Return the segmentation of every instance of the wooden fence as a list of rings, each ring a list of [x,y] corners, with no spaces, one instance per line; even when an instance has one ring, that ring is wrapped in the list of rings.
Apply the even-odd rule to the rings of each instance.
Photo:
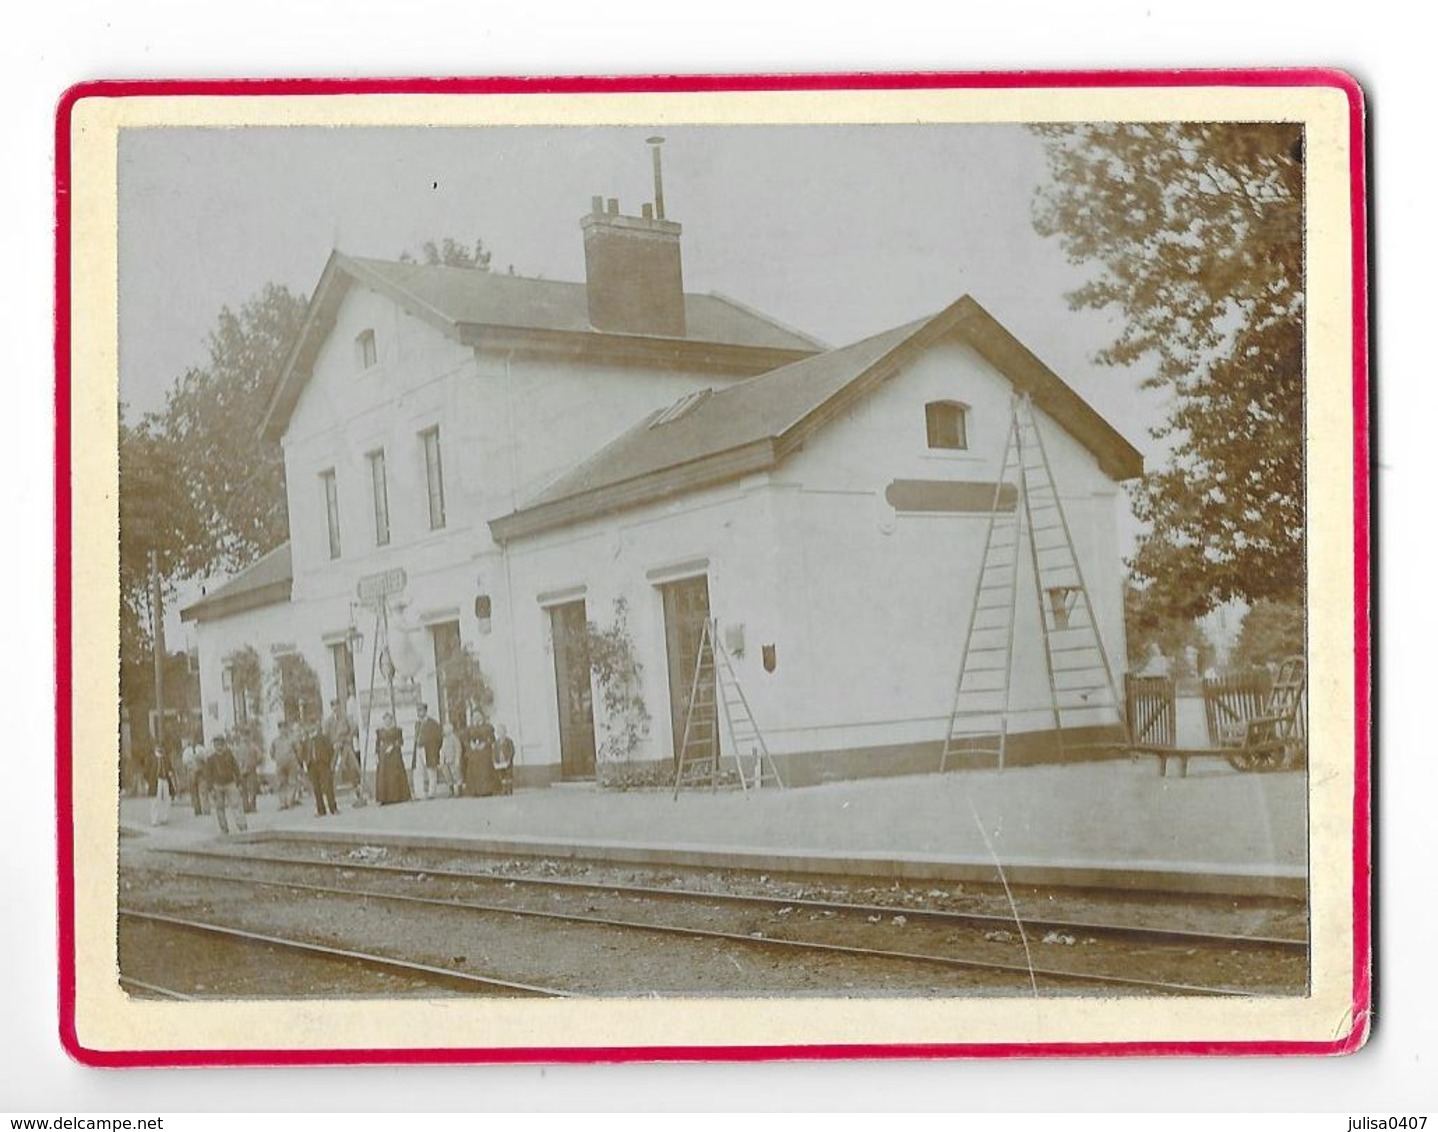
[[[1266,714],[1273,683],[1271,674],[1266,669],[1254,669],[1249,671],[1204,679],[1202,687],[1207,733],[1210,744],[1216,747],[1234,747],[1244,745],[1247,721]]]

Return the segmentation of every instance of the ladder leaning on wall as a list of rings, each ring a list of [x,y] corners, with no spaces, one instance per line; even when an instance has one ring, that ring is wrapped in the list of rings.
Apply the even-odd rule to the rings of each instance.
[[[707,618],[703,625],[696,654],[695,669],[685,713],[685,724],[676,767],[674,794],[686,787],[717,789],[721,748],[718,709],[721,705],[732,746],[741,788],[746,791],[767,785],[784,786],[734,670],[730,656],[717,636],[717,623]]]
[[[1013,702],[1013,668],[1021,570],[1032,575],[1049,693],[1048,705],[1061,754],[1068,748],[1064,732],[1078,726],[1126,726],[1123,708],[1030,398],[1025,394],[1014,397],[1009,431],[992,500],[980,569],[977,575],[940,766],[945,771],[951,758],[996,757],[1000,770],[1005,766],[1011,718],[1017,710]]]

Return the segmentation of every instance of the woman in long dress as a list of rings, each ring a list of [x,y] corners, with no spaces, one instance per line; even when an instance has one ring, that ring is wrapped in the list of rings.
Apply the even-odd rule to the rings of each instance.
[[[376,731],[377,767],[375,785],[376,800],[380,805],[411,800],[411,790],[403,756],[404,737],[400,728],[396,726],[393,714],[387,711],[383,717],[383,726]]]
[[[472,715],[471,723],[462,736],[464,752],[463,773],[463,794],[467,797],[481,797],[495,793],[494,781],[493,754],[494,731],[491,725],[483,721],[476,715]]]

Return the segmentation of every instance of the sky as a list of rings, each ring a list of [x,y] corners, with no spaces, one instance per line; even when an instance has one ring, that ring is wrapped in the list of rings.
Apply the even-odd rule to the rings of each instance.
[[[122,136],[119,154],[120,393],[132,416],[162,408],[165,392],[188,367],[206,362],[205,340],[223,306],[237,307],[271,281],[309,295],[331,250],[390,259],[431,239],[485,240],[496,270],[556,279],[583,280],[580,221],[594,195],[617,198],[628,215],[653,196],[646,127],[135,129]],[[1137,375],[1093,365],[1091,356],[1116,335],[1116,315],[1070,311],[1063,295],[1085,280],[1087,268],[1067,264],[1055,240],[1037,237],[1030,220],[1034,194],[1047,177],[1041,142],[1021,127],[1002,125],[668,127],[663,151],[666,216],[683,224],[683,271],[687,291],[723,293],[832,345],[842,345],[942,308],[968,292],[1081,393],[1148,457],[1157,451],[1147,431],[1163,414],[1159,394],[1137,394]]]

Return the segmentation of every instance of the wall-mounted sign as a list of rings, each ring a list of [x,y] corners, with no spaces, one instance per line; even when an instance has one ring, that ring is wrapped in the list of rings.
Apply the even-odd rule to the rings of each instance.
[[[358,690],[356,698],[360,711],[368,711],[373,715],[390,709],[390,696],[387,688],[381,687],[373,690]],[[422,700],[422,688],[416,683],[397,683],[394,689],[394,703],[396,708],[414,707]]]
[[[407,577],[403,567],[396,567],[363,577],[357,582],[357,595],[360,601],[371,602],[403,591],[407,583]]]

